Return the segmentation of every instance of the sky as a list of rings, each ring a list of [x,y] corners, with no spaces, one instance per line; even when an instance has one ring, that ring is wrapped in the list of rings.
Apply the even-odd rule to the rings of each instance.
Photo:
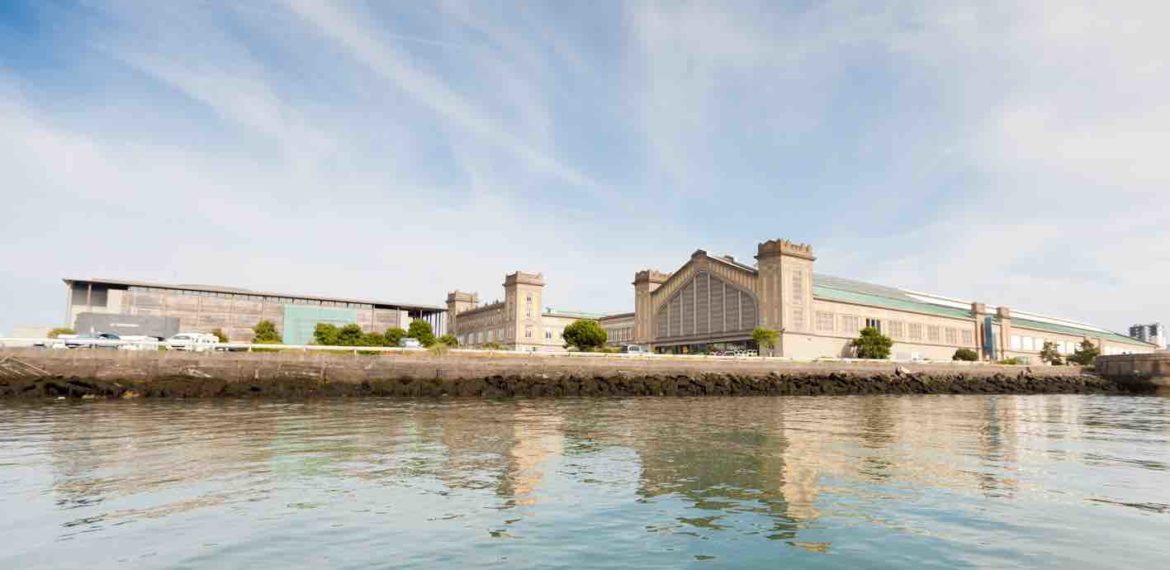
[[[1170,2],[1080,0],[655,2],[348,2],[317,0],[71,2],[6,0],[0,3],[0,209],[5,245],[0,248],[0,335],[22,325],[61,325],[65,314],[64,276],[195,283],[442,305],[449,290],[477,291],[484,302],[502,297],[503,276],[517,269],[545,274],[547,306],[595,312],[632,311],[632,276],[638,269],[674,270],[698,248],[750,261],[758,242],[781,237],[814,245],[818,272],[1091,322],[1119,331],[1136,322],[1170,321],[1170,33]]]

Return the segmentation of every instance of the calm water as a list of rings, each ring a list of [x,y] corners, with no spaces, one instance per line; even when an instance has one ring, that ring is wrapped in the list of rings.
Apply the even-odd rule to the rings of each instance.
[[[296,403],[245,401],[170,401],[0,403],[0,568],[162,568],[417,567],[739,567],[940,566],[1168,567],[1170,558],[1170,399],[1090,396],[886,397],[403,402],[390,400],[317,401]]]

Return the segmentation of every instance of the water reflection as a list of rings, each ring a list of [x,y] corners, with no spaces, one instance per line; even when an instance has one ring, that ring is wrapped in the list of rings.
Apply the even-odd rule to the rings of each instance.
[[[1129,524],[1133,515],[1147,518],[1131,538],[1142,543],[1150,527],[1166,528],[1170,423],[1166,399],[1065,396],[1015,397],[1003,396],[577,400],[500,402],[360,400],[287,403],[232,401],[4,404],[0,409],[0,508],[15,515],[0,530],[27,538],[28,548],[0,553],[0,561],[36,562],[36,544],[104,535],[124,536],[181,523],[218,537],[212,522],[229,515],[248,521],[243,529],[288,524],[351,526],[369,533],[366,540],[387,540],[386,525],[394,527],[394,546],[410,559],[435,562],[439,548],[425,537],[441,535],[467,547],[445,555],[474,560],[479,548],[522,555],[498,544],[556,545],[577,536],[582,525],[600,529],[597,538],[616,555],[650,549],[666,559],[687,552],[691,561],[743,556],[745,544],[761,557],[854,555],[874,537],[935,547],[934,555],[970,562],[990,535],[1026,532],[1016,503],[1042,507],[1057,517]],[[1023,551],[1078,534],[1066,526],[1059,537],[1015,538]],[[1025,518],[1049,524],[1043,511],[1029,511]],[[131,522],[143,531],[118,530]]]

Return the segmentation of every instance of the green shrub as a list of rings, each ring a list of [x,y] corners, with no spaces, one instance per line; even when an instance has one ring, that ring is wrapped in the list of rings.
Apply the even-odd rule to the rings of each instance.
[[[48,333],[48,338],[57,338],[61,335],[71,335],[76,334],[75,330],[71,328],[67,327],[59,327],[51,329]]]
[[[217,337],[218,341],[221,343],[228,343],[229,341],[228,337],[221,328],[215,328],[209,333]]]
[[[756,343],[759,349],[760,356],[764,356],[764,348],[770,351],[775,348],[780,336],[780,331],[766,328],[758,325],[752,332],[752,338]]]
[[[1022,360],[1018,357],[1013,357],[1000,360],[996,363],[1003,365],[1022,365]]]
[[[964,361],[973,362],[979,359],[978,355],[976,351],[968,348],[958,348],[955,352],[952,358],[953,361]]]
[[[425,347],[431,347],[436,341],[431,325],[427,322],[422,320],[415,320],[410,323],[407,331],[406,336],[417,340]]]
[[[1074,364],[1078,364],[1082,366],[1091,366],[1095,363],[1095,359],[1100,355],[1100,349],[1088,339],[1084,339],[1074,354],[1068,357],[1068,361]]]
[[[573,322],[564,328],[563,335],[566,348],[574,347],[581,351],[590,351],[604,346],[607,339],[607,333],[596,320],[583,320]]]
[[[880,333],[878,329],[874,327],[865,327],[860,332],[859,338],[855,339],[851,342],[851,346],[855,348],[857,358],[866,359],[888,359],[893,343],[892,339]]]
[[[444,334],[436,339],[438,343],[450,348],[455,348],[459,346],[458,340],[455,335],[451,334]]]
[[[1045,341],[1039,355],[1041,361],[1054,365],[1060,365],[1064,364],[1063,358],[1059,353],[1058,349],[1055,343],[1051,341]]]
[[[400,345],[402,339],[406,337],[407,333],[406,331],[400,327],[391,327],[384,333],[385,341],[387,346],[396,347]]]
[[[252,342],[255,344],[282,344],[282,338],[280,333],[273,322],[268,320],[262,320],[253,327],[254,338]]]

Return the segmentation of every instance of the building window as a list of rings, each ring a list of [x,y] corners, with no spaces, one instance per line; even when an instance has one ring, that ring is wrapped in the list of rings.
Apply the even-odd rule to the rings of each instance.
[[[904,323],[900,321],[890,321],[888,324],[889,337],[896,339],[900,339],[904,337]]]
[[[545,332],[545,339],[547,340],[551,340],[552,338],[552,329],[546,327]]]
[[[1017,351],[1021,350],[1022,344],[1022,338],[1018,335],[1011,335],[1010,340],[1010,346],[1011,350]]]
[[[793,328],[797,330],[802,330],[805,328],[804,321],[804,311],[803,307],[791,307],[790,312]]]
[[[880,332],[882,330],[881,321],[877,319],[867,318],[865,321],[865,328],[872,328],[876,329]]]
[[[973,331],[966,329],[961,331],[962,344],[965,346],[972,346],[974,343],[974,335]]]
[[[946,328],[945,333],[946,343],[953,346],[958,344],[958,333],[957,329],[951,328]]]
[[[834,332],[834,314],[830,312],[816,312],[815,319],[816,317],[816,330],[823,332]]]
[[[533,327],[526,327],[525,330],[525,338],[529,338],[528,339],[532,338],[533,333],[532,328]]]
[[[841,332],[847,334],[853,334],[859,332],[859,322],[858,317],[850,315],[843,315],[841,318]]]
[[[792,273],[791,278],[791,287],[790,291],[792,302],[799,304],[803,304],[804,291],[803,278],[803,272],[798,270]]]
[[[908,326],[908,338],[911,340],[922,340],[922,324],[918,323],[909,323]]]
[[[1022,350],[1027,351],[1034,351],[1034,341],[1033,337],[1022,337]]]
[[[489,330],[488,332],[487,330],[487,341],[490,342],[494,341],[494,331]]]
[[[927,338],[928,342],[937,343],[940,341],[940,326],[928,325],[927,328]]]

